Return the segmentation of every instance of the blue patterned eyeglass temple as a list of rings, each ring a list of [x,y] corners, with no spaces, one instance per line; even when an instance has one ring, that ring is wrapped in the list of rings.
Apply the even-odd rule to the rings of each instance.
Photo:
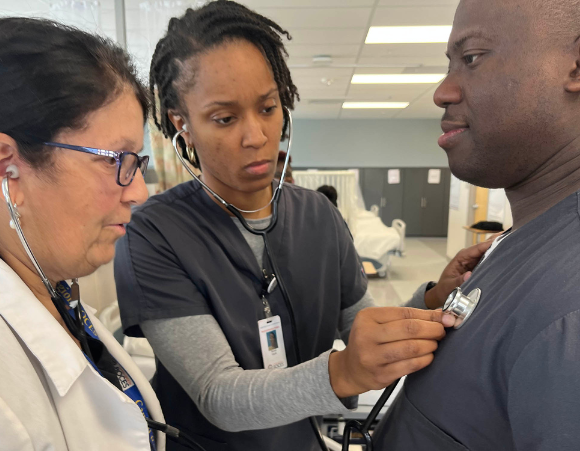
[[[133,180],[138,168],[145,177],[149,161],[149,156],[140,156],[135,153],[127,151],[113,151],[94,148],[53,142],[44,142],[43,144],[47,146],[72,150],[111,158],[115,160],[117,167],[117,173],[116,180],[117,184],[124,187],[130,185]]]

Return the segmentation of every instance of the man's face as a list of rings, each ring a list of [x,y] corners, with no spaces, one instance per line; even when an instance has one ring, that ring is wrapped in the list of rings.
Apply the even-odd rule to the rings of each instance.
[[[526,0],[462,0],[457,10],[448,47],[450,62],[448,75],[436,92],[434,98],[436,104],[446,110],[442,122],[444,134],[438,142],[447,153],[451,170],[459,178],[476,185],[491,188],[510,188],[527,178],[559,150],[572,140],[578,128],[571,123],[571,100],[566,97],[564,84],[574,62],[573,53],[550,41],[546,33],[537,27],[538,13]]]

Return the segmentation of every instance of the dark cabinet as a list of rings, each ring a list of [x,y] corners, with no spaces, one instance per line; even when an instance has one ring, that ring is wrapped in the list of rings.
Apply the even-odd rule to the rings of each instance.
[[[407,168],[399,169],[400,176],[399,184],[389,184],[388,175],[389,168],[365,168],[360,170],[360,185],[367,209],[374,205],[379,205],[379,214],[382,220],[386,225],[390,226],[393,219],[399,218],[404,220],[407,226],[406,236],[447,237],[450,185],[450,170],[446,168],[435,168],[441,171],[440,183],[432,184],[428,183],[429,168]]]

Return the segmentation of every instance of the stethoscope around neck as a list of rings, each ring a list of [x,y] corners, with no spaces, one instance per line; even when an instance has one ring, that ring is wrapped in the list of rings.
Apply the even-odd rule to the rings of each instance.
[[[6,170],[6,175],[2,181],[2,193],[8,208],[10,219],[10,227],[15,230],[20,241],[26,253],[49,294],[54,305],[72,336],[79,341],[82,351],[91,361],[95,362],[90,349],[82,318],[79,288],[77,279],[73,279],[73,283],[71,287],[71,300],[68,304],[73,310],[74,318],[68,313],[67,301],[60,295],[49,280],[35,256],[24,233],[21,222],[21,216],[16,205],[12,200],[9,188],[9,179],[19,179],[19,169],[14,165],[9,165]],[[203,447],[187,434],[180,430],[166,424],[154,421],[150,418],[145,418],[149,428],[163,432],[171,440],[199,451],[206,451]]]
[[[199,182],[211,195],[239,220],[245,229],[254,234],[265,237],[276,225],[278,218],[278,205],[290,159],[293,131],[293,125],[291,112],[288,108],[284,107],[288,120],[288,138],[285,162],[278,186],[276,187],[270,200],[265,206],[255,210],[243,210],[236,207],[224,199],[201,180],[201,178],[192,171],[189,165],[184,158],[177,144],[177,139],[184,133],[189,131],[186,125],[172,137],[172,143],[175,153],[183,166],[193,178]],[[256,213],[269,207],[272,204],[272,215],[270,223],[265,229],[257,229],[251,226],[246,220],[242,214],[247,214]]]
[[[297,326],[293,307],[290,297],[273,254],[269,238],[269,234],[277,225],[279,211],[278,207],[291,154],[293,131],[292,115],[289,109],[284,107],[288,122],[288,137],[285,164],[278,185],[275,189],[269,202],[264,206],[255,210],[242,210],[229,203],[207,185],[191,169],[184,158],[177,144],[177,139],[184,133],[189,131],[185,126],[173,136],[172,142],[175,153],[186,170],[198,182],[225,208],[236,217],[247,231],[263,238],[265,250],[273,272],[273,278],[269,283],[267,290],[268,294],[278,286],[280,290],[288,312],[292,331],[293,345],[298,363],[302,363],[301,355],[299,347]],[[261,211],[272,205],[271,223],[263,229],[257,229],[249,224],[242,214],[255,213]],[[320,446],[323,451],[328,451],[316,419],[311,417],[310,423]]]

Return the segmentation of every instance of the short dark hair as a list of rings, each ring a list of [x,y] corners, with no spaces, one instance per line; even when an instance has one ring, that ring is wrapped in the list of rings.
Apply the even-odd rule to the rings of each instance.
[[[235,2],[226,0],[217,0],[197,9],[188,8],[182,17],[171,19],[165,36],[158,42],[151,62],[149,86],[154,104],[154,122],[166,137],[170,138],[178,132],[168,118],[168,110],[175,109],[187,113],[179,100],[179,91],[180,79],[183,75],[183,63],[192,57],[228,41],[240,39],[252,43],[262,51],[270,65],[278,88],[282,106],[292,110],[295,100],[299,99],[297,89],[293,82],[285,59],[288,55],[285,49],[281,36],[291,39],[290,34],[273,21]],[[285,119],[282,134],[284,136],[288,126],[288,119],[284,110]],[[159,119],[155,107],[155,93],[159,98]],[[185,143],[182,139],[179,144],[186,158]],[[193,165],[199,168],[197,154]]]
[[[285,161],[287,156],[287,152],[282,150],[280,150],[278,156],[278,163],[282,162],[283,164]],[[292,162],[292,156],[290,156],[288,161],[289,161],[290,165]]]
[[[327,185],[323,185],[318,188],[317,191],[323,193],[330,201],[334,206],[338,207],[337,202],[338,195],[337,191],[333,186]]]
[[[5,133],[17,141],[19,154],[33,167],[38,168],[49,164],[51,152],[42,143],[50,140],[62,130],[82,128],[87,115],[112,101],[128,86],[133,90],[142,108],[145,122],[149,107],[148,90],[137,80],[136,71],[127,54],[110,40],[50,20],[8,17],[0,19],[0,133]]]

